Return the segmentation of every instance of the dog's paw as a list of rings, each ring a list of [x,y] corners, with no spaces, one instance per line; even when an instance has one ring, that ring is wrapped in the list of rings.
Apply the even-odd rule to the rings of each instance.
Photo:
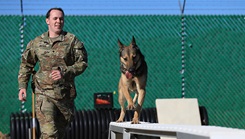
[[[121,119],[119,119],[115,122],[120,123],[124,121]]]
[[[133,119],[131,122],[131,124],[140,124],[139,120],[137,119]]]

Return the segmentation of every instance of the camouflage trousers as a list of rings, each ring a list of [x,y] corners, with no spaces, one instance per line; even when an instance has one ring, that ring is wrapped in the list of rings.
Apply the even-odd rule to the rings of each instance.
[[[61,100],[56,100],[41,94],[36,94],[36,116],[39,122],[41,133],[40,139],[63,139],[65,136],[66,130],[69,125],[74,118],[74,112],[75,108],[74,104],[74,100],[65,99]],[[52,90],[48,90],[48,91],[44,93],[47,93]]]

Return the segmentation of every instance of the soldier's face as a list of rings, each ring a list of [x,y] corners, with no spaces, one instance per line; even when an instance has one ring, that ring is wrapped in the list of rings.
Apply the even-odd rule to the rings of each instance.
[[[50,13],[50,17],[46,19],[46,22],[48,26],[50,35],[59,35],[63,28],[64,24],[64,16],[61,11],[57,10],[52,10]]]

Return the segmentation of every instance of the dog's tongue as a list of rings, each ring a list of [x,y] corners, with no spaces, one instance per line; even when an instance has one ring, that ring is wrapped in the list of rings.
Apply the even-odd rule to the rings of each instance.
[[[127,79],[131,79],[132,78],[132,74],[130,72],[126,71],[125,76],[126,74]]]

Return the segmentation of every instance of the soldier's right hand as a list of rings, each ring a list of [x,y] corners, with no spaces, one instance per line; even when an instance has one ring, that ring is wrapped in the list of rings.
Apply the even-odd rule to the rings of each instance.
[[[26,89],[20,89],[19,92],[19,100],[22,101],[26,101]]]

